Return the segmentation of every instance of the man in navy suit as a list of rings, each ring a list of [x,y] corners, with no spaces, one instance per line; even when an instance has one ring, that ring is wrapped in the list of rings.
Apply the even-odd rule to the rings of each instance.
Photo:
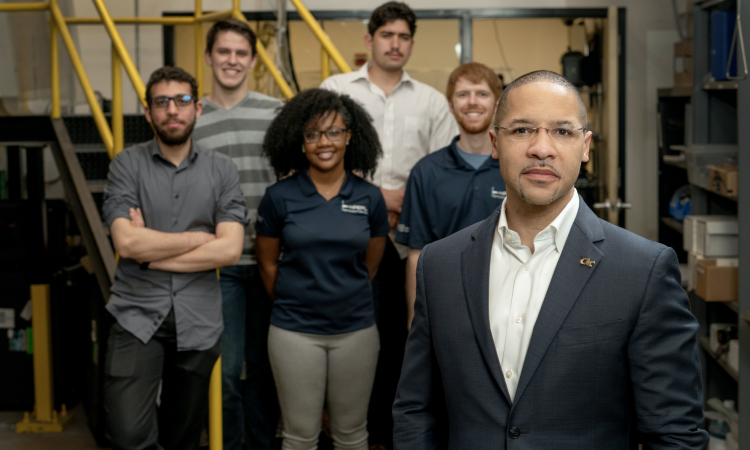
[[[588,161],[591,132],[586,132],[586,109],[575,87],[554,72],[538,71],[520,77],[505,89],[499,102],[491,138],[507,190],[507,199],[488,219],[425,247],[418,261],[415,317],[407,344],[404,364],[394,407],[394,448],[398,450],[445,449],[634,449],[641,442],[645,449],[704,449],[709,435],[698,428],[703,420],[700,366],[695,336],[698,327],[681,284],[675,251],[598,219],[579,197],[573,187],[582,163]]]

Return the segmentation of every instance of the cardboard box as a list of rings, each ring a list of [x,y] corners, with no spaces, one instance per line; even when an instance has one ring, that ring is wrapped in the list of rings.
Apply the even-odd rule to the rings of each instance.
[[[693,44],[692,40],[686,40],[674,44],[674,58],[673,62],[674,82],[674,87],[692,87],[693,81],[693,63],[692,59],[693,53]]]
[[[738,268],[718,266],[716,260],[709,259],[697,260],[696,267],[696,294],[706,301],[718,301],[725,302],[738,300]]]
[[[697,261],[705,259],[705,257],[692,252],[688,252],[687,259],[688,271],[687,290],[691,291],[696,289],[696,275]],[[739,258],[716,258],[716,265],[722,267],[738,267]]]
[[[708,190],[715,192],[728,197],[736,197],[738,193],[738,166],[729,163],[725,163],[721,166],[709,165],[709,181]]]
[[[736,257],[738,253],[738,224],[736,216],[730,216],[708,215],[704,216],[694,215],[689,215],[684,218],[683,245],[685,250],[709,258]]]

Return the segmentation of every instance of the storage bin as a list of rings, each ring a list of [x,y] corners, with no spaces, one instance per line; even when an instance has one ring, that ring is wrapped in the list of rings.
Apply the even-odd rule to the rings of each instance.
[[[710,182],[709,169],[709,165],[720,166],[726,163],[738,165],[738,146],[735,144],[694,144],[685,148],[686,161],[688,178],[689,183],[708,189]]]
[[[738,256],[738,224],[736,216],[710,216],[690,215],[685,217],[684,223],[683,244],[685,250],[709,258],[734,257]]]

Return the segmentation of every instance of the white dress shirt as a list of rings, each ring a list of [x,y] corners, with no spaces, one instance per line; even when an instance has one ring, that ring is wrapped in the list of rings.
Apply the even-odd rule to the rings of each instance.
[[[383,152],[372,180],[375,185],[385,189],[405,189],[409,175],[413,167],[421,158],[450,144],[453,137],[460,133],[454,117],[449,110],[446,97],[430,86],[413,79],[404,70],[400,81],[387,97],[381,88],[369,80],[369,63],[362,66],[358,71],[334,75],[323,81],[320,88],[348,95],[360,103],[373,119],[373,124],[379,136]]]
[[[511,401],[513,401],[535,324],[543,303],[556,266],[576,217],[579,206],[578,193],[574,190],[573,197],[562,211],[547,228],[538,233],[534,240],[535,251],[532,255],[529,247],[522,245],[519,234],[508,227],[506,216],[506,199],[503,203],[497,231],[494,237],[491,252],[489,290],[489,311],[490,327],[496,350]]]

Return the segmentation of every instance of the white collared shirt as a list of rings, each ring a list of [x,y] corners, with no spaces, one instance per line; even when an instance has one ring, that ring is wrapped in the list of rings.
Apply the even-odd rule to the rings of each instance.
[[[358,71],[334,75],[323,81],[320,88],[348,95],[360,103],[371,116],[382,146],[383,155],[378,162],[378,166],[372,180],[375,185],[385,189],[405,189],[409,175],[413,167],[421,158],[450,144],[453,137],[460,133],[454,117],[449,111],[446,97],[430,86],[413,79],[404,70],[398,84],[388,96],[376,85],[369,80],[369,63],[362,66]]]
[[[490,326],[498,357],[511,401],[513,401],[535,324],[543,303],[555,269],[577,214],[579,205],[578,195],[574,188],[574,196],[562,211],[547,228],[538,233],[534,240],[535,250],[533,254],[527,246],[522,245],[519,234],[508,228],[506,217],[506,207],[507,197],[503,202],[497,232],[494,237],[491,252],[489,290],[489,314]]]

